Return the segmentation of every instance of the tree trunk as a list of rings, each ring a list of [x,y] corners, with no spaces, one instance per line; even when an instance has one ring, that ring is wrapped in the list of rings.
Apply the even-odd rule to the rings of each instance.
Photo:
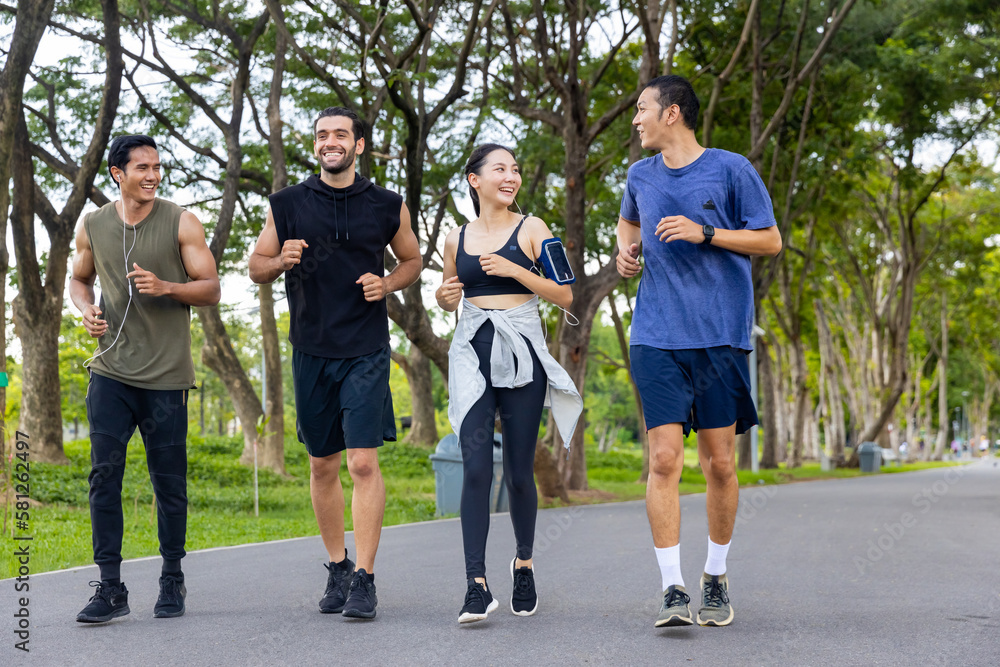
[[[61,300],[48,297],[41,303],[28,306],[20,294],[13,301],[13,317],[22,348],[22,398],[20,430],[30,435],[32,446],[32,459],[44,462],[64,464],[70,463],[63,451],[62,440],[62,420],[59,378],[58,355],[51,352],[58,349],[58,340],[61,321]]]
[[[432,371],[430,359],[415,344],[411,344],[409,356],[393,355],[406,374],[411,393],[412,423],[410,431],[405,441],[415,445],[432,446],[438,442],[438,434],[436,426],[436,414],[433,393]]]
[[[557,461],[558,454],[554,454],[555,444],[558,440],[554,420],[550,412],[547,424],[546,437],[538,440],[535,451],[534,470],[539,494],[548,498],[559,498],[566,503],[571,502],[563,478],[558,468]],[[562,448],[557,451],[562,455]]]
[[[13,206],[11,219],[18,273],[19,294],[14,303],[14,316],[24,350],[22,384],[22,427],[40,446],[37,460],[61,463],[67,463],[62,447],[62,423],[58,368],[58,340],[69,255],[74,228],[91,190],[116,113],[120,94],[122,67],[119,12],[116,0],[102,0],[106,70],[101,102],[86,152],[82,159],[61,212],[57,211],[35,182],[31,143],[22,107],[17,115],[11,165],[13,178]],[[44,269],[36,256],[35,225],[36,215],[40,218],[49,238],[50,248]]]
[[[233,349],[231,341],[226,331],[217,306],[196,308],[205,336],[205,343],[202,349],[202,361],[217,374],[224,384],[240,422],[243,426],[244,448],[244,457],[249,447],[252,462],[252,450],[256,434],[254,427],[262,415],[261,403],[252,386]],[[220,426],[223,420],[220,395]]]
[[[751,431],[744,432],[746,433],[736,435],[735,444],[737,460],[737,468],[740,470],[752,470],[751,448],[752,444]]]
[[[579,327],[565,326],[560,329],[560,362],[571,378],[582,396],[584,391],[588,347],[594,318],[581,317]],[[563,478],[569,490],[584,490],[588,489],[586,459],[584,445],[584,434],[587,424],[586,408],[582,413],[572,440]]]
[[[639,438],[642,446],[643,460],[640,477],[637,481],[644,484],[648,481],[649,469],[649,441],[645,426],[644,413],[640,394],[631,372],[631,367],[628,342],[626,338],[624,326],[614,301],[615,296],[613,292],[608,297],[610,310],[620,347],[624,365],[628,372],[629,382],[636,406],[639,429]],[[626,298],[630,298],[626,292]]]
[[[10,199],[10,182],[15,130],[20,118],[25,79],[54,7],[54,0],[18,0],[14,30],[3,70],[0,74],[0,299],[5,304],[0,317],[0,373],[6,374],[7,368],[6,326],[6,290],[9,255],[6,242]],[[7,432],[6,417],[6,386],[0,386],[0,450]]]
[[[774,371],[768,343],[765,337],[760,336],[756,338],[758,365],[758,384],[760,400],[762,410],[761,421],[765,426],[763,430],[763,446],[760,463],[760,469],[772,469],[777,468],[778,431],[777,424],[777,394],[774,384]]]
[[[281,357],[279,337],[274,312],[273,288],[271,284],[258,285],[259,312],[261,321],[262,349],[264,357],[265,394],[264,398],[267,423],[264,429],[265,436],[259,439],[258,448],[258,466],[270,469],[279,474],[285,474],[284,455],[284,406]],[[245,446],[240,462],[245,465],[252,465],[253,461],[252,443],[249,447]],[[244,426],[244,435],[251,430],[256,434],[255,423],[251,424],[241,419]]]
[[[938,421],[939,427],[932,457],[935,460],[940,460],[944,454],[949,430],[949,413],[947,397],[948,382],[947,378],[948,356],[949,358],[948,346],[949,340],[947,310],[947,295],[943,291],[940,317],[941,321],[941,353],[938,360],[937,370],[938,374]],[[925,459],[930,453],[929,445],[926,449]]]
[[[794,359],[794,372],[793,383],[794,395],[793,404],[794,408],[791,456],[788,462],[788,468],[798,468],[802,463],[809,396],[805,355],[801,338],[792,341],[792,351]]]

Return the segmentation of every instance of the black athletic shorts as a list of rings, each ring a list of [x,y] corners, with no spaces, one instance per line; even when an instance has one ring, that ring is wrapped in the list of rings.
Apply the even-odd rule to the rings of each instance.
[[[293,350],[293,372],[297,417],[298,440],[304,444],[312,457],[326,457],[350,448],[374,448],[382,445],[384,441],[396,441],[396,433],[391,394],[389,388],[390,352],[387,347],[373,353],[354,358],[334,359],[314,356],[297,350]]]
[[[669,423],[682,423],[685,436],[693,430],[725,427],[735,423],[737,435],[743,433],[759,422],[752,398],[747,355],[745,351],[726,346],[701,349],[665,350],[643,345],[631,345],[630,350],[631,371],[640,395],[647,430]]]

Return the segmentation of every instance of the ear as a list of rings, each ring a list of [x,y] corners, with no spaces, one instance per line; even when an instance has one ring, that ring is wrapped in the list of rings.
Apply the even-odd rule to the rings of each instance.
[[[468,181],[469,185],[475,189],[479,188],[478,178],[479,179],[477,174],[473,172],[468,175]]]
[[[359,155],[364,153],[365,147],[365,141],[364,136],[356,141],[356,153]]]
[[[667,116],[667,121],[668,125],[672,125],[680,119],[681,119],[681,112],[677,104],[673,104],[669,106],[666,112]]]

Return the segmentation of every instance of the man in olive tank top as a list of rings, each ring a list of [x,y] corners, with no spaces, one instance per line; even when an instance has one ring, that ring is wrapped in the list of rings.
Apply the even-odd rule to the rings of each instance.
[[[374,565],[385,507],[385,489],[378,464],[377,449],[386,440],[396,440],[395,423],[388,383],[390,358],[386,295],[411,285],[419,275],[422,264],[419,246],[402,196],[377,185],[355,172],[356,156],[365,150],[365,125],[355,113],[341,106],[322,110],[314,124],[314,152],[320,163],[321,173],[271,195],[265,225],[249,261],[249,275],[255,283],[269,283],[284,275],[289,307],[298,436],[309,452],[311,500],[327,555],[327,584],[319,604],[320,612],[367,619],[376,617]],[[352,507],[357,564],[348,558],[345,546],[345,498],[339,475],[343,457],[354,485]],[[399,262],[388,275],[384,275],[384,252],[388,245]]]
[[[155,142],[145,135],[122,135],[112,141],[108,156],[109,173],[120,189],[120,199],[84,216],[76,234],[76,250],[69,289],[72,302],[83,314],[85,330],[98,340],[86,400],[90,430],[92,469],[89,477],[94,559],[100,570],[100,582],[90,582],[97,590],[77,617],[78,622],[104,622],[129,613],[128,594],[120,573],[123,526],[121,495],[127,444],[138,426],[146,449],[147,463],[156,500],[160,551],[163,562],[159,596],[153,611],[156,618],[182,616],[186,591],[180,562],[185,554],[187,504],[186,477],[187,392],[196,385],[190,349],[190,307],[216,305],[221,297],[215,259],[207,246],[203,226],[192,213],[156,197],[161,167]],[[94,283],[100,278],[101,304],[95,304]]]

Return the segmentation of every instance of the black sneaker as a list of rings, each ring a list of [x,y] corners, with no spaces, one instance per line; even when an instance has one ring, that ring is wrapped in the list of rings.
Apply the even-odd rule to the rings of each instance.
[[[342,611],[344,617],[368,619],[373,619],[376,615],[377,598],[375,585],[370,575],[361,567],[355,571],[350,587],[347,599]]]
[[[661,605],[655,627],[667,627],[692,625],[693,621],[689,605],[690,597],[686,592],[684,587],[679,585],[671,585],[664,591]]]
[[[154,608],[154,618],[160,618],[181,617],[185,612],[185,605],[186,589],[183,574],[179,573],[162,575],[159,580],[160,592]]]
[[[511,561],[510,568],[513,584],[513,588],[511,600],[511,607],[513,614],[521,616],[531,616],[537,611],[537,597],[532,569],[528,567],[515,568],[516,557]]]
[[[90,586],[95,587],[96,591],[86,606],[78,615],[76,621],[84,623],[98,623],[110,621],[114,618],[130,614],[130,609],[128,605],[128,592],[123,582],[116,586],[97,581],[91,581]]]
[[[493,597],[486,584],[481,584],[473,578],[469,578],[467,591],[464,604],[458,619],[458,623],[468,623],[485,620],[490,612],[498,608],[499,602]]]
[[[329,563],[324,566],[328,569],[328,579],[324,595],[319,604],[320,612],[325,613],[339,613],[343,610],[348,596],[349,589],[355,568],[355,563],[345,557],[344,564]]]

